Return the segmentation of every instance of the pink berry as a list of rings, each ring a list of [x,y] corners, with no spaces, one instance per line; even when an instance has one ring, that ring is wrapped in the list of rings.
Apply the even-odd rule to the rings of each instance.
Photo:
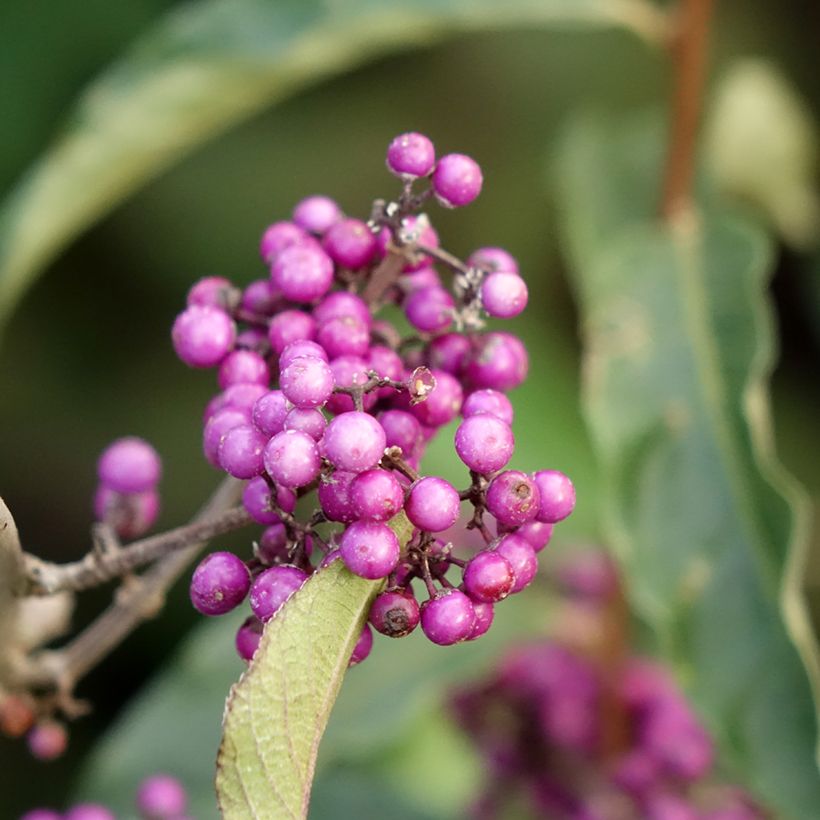
[[[479,195],[483,183],[483,179],[480,167],[471,157],[461,154],[448,154],[439,159],[432,177],[432,184],[436,197],[440,203],[446,207],[453,208],[467,205]]]

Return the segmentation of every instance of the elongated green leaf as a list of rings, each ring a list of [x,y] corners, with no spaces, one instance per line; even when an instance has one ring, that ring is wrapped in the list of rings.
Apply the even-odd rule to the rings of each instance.
[[[782,818],[813,818],[820,803],[820,782],[814,754],[817,722],[807,673],[792,641],[780,603],[788,577],[789,552],[805,536],[802,513],[772,458],[766,386],[775,353],[771,319],[764,293],[772,258],[768,241],[758,229],[720,215],[703,214],[687,223],[666,228],[651,221],[652,204],[645,179],[656,178],[658,149],[644,155],[644,164],[612,155],[644,144],[589,120],[567,136],[557,160],[567,239],[581,308],[585,349],[585,411],[604,473],[609,534],[622,562],[634,604],[656,633],[662,651],[672,661],[718,739],[724,762]],[[620,190],[609,189],[603,199],[636,217],[622,220],[601,214],[599,206],[606,177],[587,177],[612,162],[613,167],[639,169],[634,179],[616,175]],[[803,623],[802,607],[793,603],[788,627]]]
[[[344,0],[335,3],[318,0],[209,0],[174,10],[86,90],[76,107],[62,136],[23,180],[0,209],[0,326],[33,278],[68,242],[145,182],[210,137],[304,86],[388,52],[434,43],[457,32],[505,26],[564,25],[624,26],[651,40],[664,36],[664,16],[647,0],[511,0],[503,4],[487,0]]]
[[[339,560],[310,578],[266,628],[252,664],[230,694],[226,708],[222,743],[217,762],[217,793],[221,811],[226,818],[301,818],[306,816],[319,742],[323,733],[373,596],[380,582],[364,580],[350,573]]]

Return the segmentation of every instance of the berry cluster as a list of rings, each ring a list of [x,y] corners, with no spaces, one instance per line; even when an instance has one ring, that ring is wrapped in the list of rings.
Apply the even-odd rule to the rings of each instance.
[[[186,814],[188,799],[185,789],[177,779],[167,774],[155,774],[145,779],[138,788],[135,804],[139,817],[143,820],[190,820]],[[24,814],[19,820],[115,820],[115,814],[101,803],[82,803],[74,806],[64,813],[44,808],[33,809]]]
[[[193,573],[190,591],[195,608],[207,615],[225,614],[248,597],[253,614],[236,635],[239,655],[250,660],[264,624],[315,569],[338,555],[353,574],[386,583],[373,604],[368,622],[381,634],[401,638],[420,626],[429,639],[443,646],[477,638],[491,626],[494,604],[530,584],[537,570],[537,552],[547,544],[554,524],[571,513],[575,500],[572,482],[559,471],[523,472],[506,468],[514,452],[513,407],[505,394],[525,379],[529,362],[523,343],[510,333],[483,330],[485,316],[508,319],[524,310],[528,291],[512,256],[498,247],[479,248],[464,262],[442,249],[422,205],[434,196],[445,207],[465,206],[481,192],[481,168],[469,157],[453,153],[437,159],[432,142],[421,134],[399,135],[388,147],[387,167],[404,185],[396,202],[377,201],[367,222],[345,216],[330,198],[314,195],[297,204],[291,221],[274,222],[262,235],[260,252],[270,274],[240,289],[219,276],[202,279],[189,290],[187,308],[175,319],[172,336],[177,355],[191,367],[217,367],[220,392],[205,409],[203,447],[208,461],[246,483],[242,500],[250,516],[265,528],[248,562],[227,551],[209,554]],[[469,470],[470,484],[461,491],[442,478],[418,472],[427,442],[461,416],[454,440],[456,453]],[[481,532],[486,546],[467,560],[452,553],[463,501],[473,507],[463,526]],[[316,490],[319,507],[300,519],[294,515],[297,499]],[[373,641],[367,625],[352,660],[365,658]],[[405,516],[414,530],[409,543],[400,543],[395,530]],[[428,596],[420,605],[411,582],[420,579]],[[458,587],[446,576],[453,566],[462,574]],[[430,181],[424,191],[413,190],[420,180]],[[392,316],[375,318],[383,307]]]
[[[766,816],[748,795],[715,779],[713,742],[663,666],[625,651],[621,656],[612,624],[623,616],[618,581],[611,563],[600,553],[589,553],[561,568],[557,579],[571,599],[555,615],[555,639],[517,648],[506,655],[488,680],[455,693],[451,701],[458,721],[475,742],[491,775],[472,815],[481,820],[506,816],[504,808],[518,797],[531,807],[526,816],[576,820],[761,820]]]
[[[160,505],[157,487],[162,471],[160,458],[154,448],[143,439],[131,436],[118,439],[107,447],[100,457],[97,465],[99,484],[94,497],[94,510],[97,520],[109,524],[119,537],[126,540],[136,538],[150,529],[157,517]]]

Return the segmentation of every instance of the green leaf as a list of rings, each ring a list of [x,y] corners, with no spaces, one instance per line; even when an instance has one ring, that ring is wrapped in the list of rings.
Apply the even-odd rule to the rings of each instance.
[[[126,54],[88,87],[77,103],[60,138],[26,175],[0,208],[0,327],[35,276],[75,237],[145,183],[211,137],[310,84],[390,52],[427,45],[460,32],[500,27],[573,25],[622,26],[652,40],[662,39],[666,29],[665,16],[647,0],[511,0],[503,5],[490,0],[345,0],[331,3],[318,0],[211,0],[183,6],[169,13]]]
[[[724,763],[783,818],[812,818],[820,801],[820,780],[815,759],[817,723],[809,679],[791,637],[806,624],[804,608],[792,590],[793,556],[805,538],[805,510],[772,454],[767,388],[775,351],[770,309],[766,296],[772,248],[758,228],[719,214],[703,213],[673,226],[656,224],[647,180],[658,179],[659,145],[645,154],[646,128],[624,130],[589,119],[570,128],[557,157],[557,177],[572,272],[580,303],[585,350],[584,409],[605,478],[605,512],[609,535],[623,566],[634,606],[656,633],[661,651],[673,664],[717,738]],[[609,166],[635,169],[635,178],[615,174],[616,188],[596,172]],[[602,200],[631,215],[629,219],[599,213]],[[781,595],[791,603],[786,614],[781,608]],[[642,151],[628,160],[617,154]]]
[[[339,560],[312,576],[267,625],[251,666],[232,690],[226,706],[222,744],[217,761],[217,792],[220,809],[225,818],[301,818],[306,816],[319,744],[372,599],[381,583],[356,577]]]
[[[817,245],[820,240],[820,193],[817,188],[818,128],[809,108],[774,64],[762,59],[743,59],[732,64],[718,83],[705,128],[704,150],[711,175],[720,189],[753,205],[764,215],[786,242],[803,249]]]

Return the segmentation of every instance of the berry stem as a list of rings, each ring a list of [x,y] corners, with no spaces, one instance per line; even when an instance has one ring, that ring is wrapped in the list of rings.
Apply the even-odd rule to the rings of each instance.
[[[420,479],[420,474],[404,460],[401,448],[394,446],[386,449],[382,460],[386,468],[391,468],[396,470],[404,475],[412,481],[416,481]]]
[[[79,561],[62,564],[44,561],[28,553],[24,554],[27,582],[26,595],[50,595],[63,590],[78,591],[95,587],[131,572],[158,559],[197,543],[204,543],[217,536],[248,525],[252,520],[244,508],[239,506],[194,521],[190,524],[142,539],[122,548],[107,524],[97,525],[92,529],[93,548]]]
[[[127,638],[142,621],[154,616],[162,605],[166,593],[186,570],[208,542],[201,540],[192,542],[165,555],[143,575],[133,577],[118,589],[111,605],[69,643],[57,650],[45,650],[21,661],[16,676],[20,684],[29,688],[50,689],[69,697],[78,682],[82,678]],[[225,511],[235,510],[235,505],[241,495],[242,483],[229,477],[217,489],[195,518],[192,524],[215,521]]]
[[[708,43],[714,0],[681,0],[677,12],[678,28],[670,46],[674,69],[670,135],[664,174],[660,211],[665,220],[672,220],[691,209],[696,155],[696,147],[708,56]]]

